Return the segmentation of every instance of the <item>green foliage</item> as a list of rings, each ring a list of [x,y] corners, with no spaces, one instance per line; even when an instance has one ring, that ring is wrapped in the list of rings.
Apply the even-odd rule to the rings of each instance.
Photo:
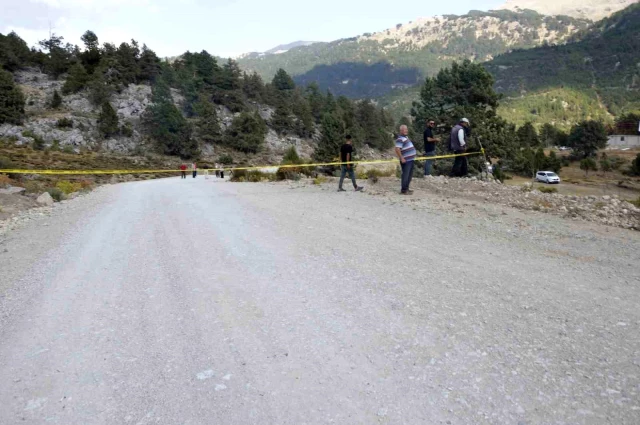
[[[556,193],[558,192],[557,188],[551,187],[539,187],[538,189],[541,193],[550,194]]]
[[[82,185],[80,183],[76,182],[72,182],[64,180],[63,180],[56,182],[56,188],[66,195],[76,192],[80,191],[82,189]]]
[[[50,102],[50,105],[52,109],[58,109],[62,104],[62,98],[56,89],[55,89]]]
[[[295,88],[295,84],[292,78],[287,73],[284,69],[280,68],[276,73],[273,79],[272,84],[278,91],[292,90]]]
[[[19,37],[15,32],[11,32],[7,36],[0,34],[0,67],[11,72],[18,70],[32,64],[33,60],[34,60],[33,55],[26,42]]]
[[[616,119],[615,124],[615,133],[621,135],[634,135],[638,134],[639,130],[640,122],[640,111],[635,112],[630,112],[621,116]]]
[[[173,155],[181,157],[183,159],[193,159],[198,157],[200,153],[197,142],[192,136],[192,128],[184,117],[174,105],[170,95],[165,92],[165,87],[161,84],[156,84],[153,89],[153,94],[154,103],[147,108],[143,117],[143,124],[146,132],[156,143],[160,152],[167,155]]]
[[[302,164],[303,162],[299,155],[298,154],[296,149],[295,146],[290,146],[285,152],[284,156],[283,157],[282,164],[285,165]]]
[[[218,162],[224,165],[228,165],[233,164],[233,158],[228,154],[224,154],[219,157],[217,161]]]
[[[270,123],[274,130],[280,134],[285,134],[289,131],[293,129],[293,121],[291,117],[291,112],[285,101],[281,101],[276,108],[271,118]]]
[[[525,146],[533,148],[537,147],[539,144],[539,139],[538,134],[535,128],[531,122],[527,122],[519,128],[516,132],[520,146]]]
[[[224,139],[224,144],[235,149],[245,153],[256,153],[261,150],[267,131],[267,127],[262,118],[256,113],[243,112],[233,119],[231,126],[227,130]]]
[[[340,152],[340,148],[344,139],[344,125],[340,117],[335,114],[326,113],[323,117],[321,122],[322,136],[313,154],[314,159],[320,162],[330,162],[337,158]]]
[[[589,157],[586,157],[580,161],[580,169],[585,171],[585,176],[588,176],[588,172],[591,171],[597,171],[598,167],[596,162],[593,158]]]
[[[194,106],[198,119],[196,123],[197,133],[200,139],[208,143],[216,143],[221,141],[222,135],[220,125],[215,106],[206,96],[201,95],[198,102]]]
[[[640,60],[640,38],[636,36],[640,31],[640,4],[635,4],[597,23],[575,38],[576,42],[554,46],[545,46],[528,50],[519,50],[497,57],[485,65],[499,83],[501,92],[519,94],[523,91],[542,91],[561,86],[588,93],[594,90],[612,113],[617,114],[625,110],[636,109],[640,106],[637,80],[633,76],[636,71],[636,65]],[[583,116],[579,120],[598,119],[598,116]],[[597,111],[597,107],[589,111]]]
[[[69,118],[64,117],[59,119],[58,119],[55,126],[61,129],[68,129],[73,128],[73,122],[74,121]]]
[[[419,102],[414,102],[411,114],[414,119],[416,132],[422,132],[424,123],[428,119],[432,119],[439,123],[445,124],[445,136],[448,136],[451,129],[462,117],[468,118],[471,122],[474,138],[481,141],[487,152],[491,156],[505,156],[512,150],[515,139],[514,129],[496,115],[499,97],[493,88],[493,78],[482,66],[465,60],[462,64],[454,62],[451,66],[440,71],[436,77],[426,79],[421,91]],[[442,143],[439,149],[447,148]],[[473,146],[473,137],[469,145]]]
[[[97,122],[98,126],[98,130],[103,137],[107,138],[117,134],[119,130],[119,126],[118,117],[115,111],[109,102],[103,102],[101,109]]]
[[[4,70],[0,69],[0,124],[6,123],[17,124],[21,124],[24,117],[24,111],[25,99],[20,89],[15,85],[12,74]]]
[[[133,128],[130,122],[127,122],[121,126],[119,131],[122,136],[127,137],[133,137],[134,133]]]
[[[574,153],[586,157],[591,157],[595,155],[598,149],[602,149],[606,146],[607,140],[607,136],[605,128],[601,122],[590,120],[588,121],[584,121],[572,127],[568,140],[568,144],[574,149]]]
[[[85,88],[89,80],[89,76],[84,66],[80,63],[75,63],[70,69],[67,78],[64,85],[62,89],[63,94],[69,94],[76,93]]]
[[[45,191],[48,192],[53,199],[54,201],[59,202],[63,200],[65,196],[63,191],[61,189],[57,188],[49,188]]]

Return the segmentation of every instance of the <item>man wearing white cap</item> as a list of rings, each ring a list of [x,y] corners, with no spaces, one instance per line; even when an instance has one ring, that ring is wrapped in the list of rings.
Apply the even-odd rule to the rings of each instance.
[[[466,118],[462,118],[458,124],[454,126],[451,132],[451,144],[453,148],[454,154],[461,154],[465,152],[467,148],[466,131],[470,124],[469,120]],[[468,165],[466,156],[455,157],[454,163],[451,171],[450,176],[455,177],[462,177],[467,175],[468,171]]]

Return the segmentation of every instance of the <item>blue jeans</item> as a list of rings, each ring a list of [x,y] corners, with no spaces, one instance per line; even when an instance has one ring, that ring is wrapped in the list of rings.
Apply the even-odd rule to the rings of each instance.
[[[424,175],[426,176],[431,175],[431,170],[434,160],[425,160],[424,171]],[[430,152],[426,152],[425,155],[427,157],[435,156],[437,152],[434,151]]]
[[[402,174],[401,181],[401,192],[408,192],[410,184],[412,179],[414,163],[414,160],[411,160],[404,163],[405,164],[401,163]]]
[[[339,186],[340,190],[342,188],[344,179],[347,173],[348,173],[350,178],[352,181],[354,188],[357,188],[357,185],[355,176],[352,164],[351,167],[347,168],[347,165],[341,165],[341,174],[339,182]]]

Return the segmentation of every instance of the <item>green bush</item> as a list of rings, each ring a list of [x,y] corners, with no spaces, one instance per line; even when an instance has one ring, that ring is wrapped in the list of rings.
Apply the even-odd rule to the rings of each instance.
[[[59,202],[64,199],[64,192],[58,188],[50,188],[46,190],[56,202]]]
[[[219,157],[217,161],[218,162],[224,165],[228,165],[233,164],[233,160],[232,156],[228,154],[224,154]]]
[[[558,192],[557,188],[551,187],[539,187],[538,190],[543,193],[549,194],[556,193]]]
[[[56,189],[58,189],[64,193],[66,195],[76,192],[80,191],[82,188],[82,184],[73,182],[65,181],[67,180],[63,180],[56,183]]]
[[[66,118],[61,118],[57,121],[56,125],[57,127],[62,129],[69,128],[73,128],[73,122],[71,119],[64,117]]]

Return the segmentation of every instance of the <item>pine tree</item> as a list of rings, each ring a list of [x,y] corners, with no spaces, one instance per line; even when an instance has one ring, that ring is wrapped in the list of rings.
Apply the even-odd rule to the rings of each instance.
[[[150,50],[145,43],[142,48],[142,52],[140,56],[139,63],[139,73],[136,80],[140,83],[143,82],[153,83],[161,72],[160,60],[157,56],[154,51]]]
[[[291,111],[283,101],[281,101],[275,110],[271,118],[271,125],[275,131],[280,134],[284,134],[293,129],[293,123],[291,117]]]
[[[221,141],[222,135],[220,125],[215,106],[205,95],[200,95],[199,101],[194,106],[194,108],[198,118],[196,126],[197,128],[197,133],[200,139],[208,143],[216,143]]]
[[[97,35],[91,31],[86,31],[81,38],[85,46],[85,50],[80,56],[81,61],[87,74],[92,74],[99,64],[101,59],[101,53],[99,47],[99,43]]]
[[[585,158],[594,156],[599,148],[600,149],[605,148],[607,141],[607,135],[604,125],[598,121],[590,120],[588,121],[584,121],[572,127],[568,142],[575,152],[581,155]]]
[[[109,102],[105,102],[102,104],[102,108],[97,121],[98,125],[98,129],[104,138],[108,138],[112,136],[117,134],[119,129],[118,124],[118,117],[115,111]]]
[[[75,63],[69,70],[68,76],[62,89],[63,94],[69,94],[76,93],[85,88],[89,81],[89,76],[84,66],[80,63]]]
[[[325,100],[321,92],[317,83],[313,82],[307,86],[306,90],[306,96],[308,100],[311,110],[313,116],[314,116],[316,123],[319,123],[322,118]]]
[[[56,89],[54,91],[50,105],[52,109],[58,109],[62,104],[62,98]]]
[[[262,147],[267,131],[267,126],[259,115],[255,113],[242,112],[235,118],[225,134],[225,144],[235,149],[245,153],[258,153]]]
[[[315,160],[322,162],[330,162],[338,157],[344,138],[344,125],[340,117],[335,114],[326,113],[323,117],[321,122],[322,136],[313,154]]]
[[[25,99],[20,89],[15,85],[12,74],[4,70],[0,69],[0,124],[6,123],[17,124],[21,124],[24,117],[24,111]]]
[[[272,84],[276,90],[281,91],[290,91],[295,89],[295,84],[292,78],[286,72],[284,69],[280,68],[276,73],[273,79]]]
[[[242,81],[243,90],[248,99],[253,100],[260,102],[264,100],[264,94],[265,90],[264,83],[261,77],[255,72],[249,76],[247,73],[244,73]]]
[[[538,134],[535,128],[531,122],[527,122],[517,130],[517,134],[518,140],[521,146],[534,148],[539,145],[539,139]]]
[[[164,99],[160,96],[157,96],[158,101],[148,107],[143,117],[143,124],[145,131],[156,143],[160,152],[167,155],[179,156],[184,159],[190,159],[198,157],[200,153],[197,142],[192,136],[192,128],[170,99]]]

